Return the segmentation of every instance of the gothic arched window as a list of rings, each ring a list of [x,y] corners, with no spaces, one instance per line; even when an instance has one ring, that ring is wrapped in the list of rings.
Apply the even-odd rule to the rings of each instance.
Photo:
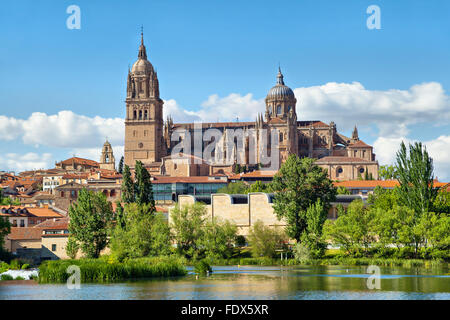
[[[137,119],[137,114],[135,109],[133,112],[133,119]]]
[[[277,108],[277,114],[281,114],[282,113],[282,109],[281,105],[278,105]]]
[[[144,119],[147,120],[148,114],[146,109],[144,112]]]
[[[139,113],[139,120],[142,120],[142,110],[140,110]]]

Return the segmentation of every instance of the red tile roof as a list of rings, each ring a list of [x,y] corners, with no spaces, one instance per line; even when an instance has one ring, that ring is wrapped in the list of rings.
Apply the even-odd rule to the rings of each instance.
[[[33,227],[35,228],[39,228],[43,230],[68,230],[69,218],[60,218],[56,219],[49,219]]]
[[[301,127],[307,127],[311,126],[316,127],[329,127],[329,125],[321,121],[315,120],[313,121],[297,121],[297,125]]]
[[[206,176],[200,176],[184,177],[180,177],[158,176],[153,176],[153,178],[152,183],[157,184],[178,183],[225,183],[228,181],[221,180],[224,178],[220,179],[217,179],[217,180],[212,177]]]
[[[64,160],[56,164],[62,164],[71,165],[72,163],[86,165],[95,166],[99,166],[98,162],[88,159],[81,158],[77,157],[73,157],[66,160]]]
[[[320,159],[316,160],[316,163],[320,163],[333,162],[345,162],[349,163],[354,162],[371,162],[371,161],[364,159],[355,157],[337,156],[328,156]]]
[[[348,188],[374,188],[377,186],[379,186],[383,188],[394,188],[395,186],[399,186],[399,182],[396,180],[348,180],[350,181],[345,181],[333,182],[334,186],[338,187],[340,186]],[[448,183],[435,181],[434,184],[433,182],[434,187],[440,188],[444,187],[449,184]]]
[[[41,228],[33,227],[11,227],[11,232],[6,237],[10,240],[37,240],[41,239],[42,234],[42,230]]]
[[[371,148],[373,147],[369,145],[362,141],[363,140],[358,140],[358,141],[354,143],[349,145],[348,148],[354,148],[367,147]]]

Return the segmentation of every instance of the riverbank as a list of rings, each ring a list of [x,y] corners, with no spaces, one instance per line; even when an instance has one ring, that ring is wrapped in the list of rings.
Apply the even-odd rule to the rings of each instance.
[[[72,273],[68,274],[68,267],[74,265],[80,267],[80,279],[82,283],[91,282],[112,282],[124,280],[148,278],[182,276],[188,274],[183,262],[183,260],[175,257],[155,257],[153,258],[144,258],[132,259],[122,262],[118,262],[106,259],[93,259],[63,260],[47,261],[43,262],[39,268],[39,275],[38,279],[39,283],[65,283]]]
[[[391,267],[421,267],[425,268],[442,267],[450,267],[449,263],[441,260],[402,259],[392,258],[361,258],[339,257],[335,257],[319,259],[310,259],[302,261],[295,259],[278,259],[262,257],[260,258],[243,258],[221,259],[205,259],[211,265],[223,266],[242,265],[274,266],[278,266],[282,265],[287,266],[306,265],[311,266],[344,265],[349,266],[372,265]]]

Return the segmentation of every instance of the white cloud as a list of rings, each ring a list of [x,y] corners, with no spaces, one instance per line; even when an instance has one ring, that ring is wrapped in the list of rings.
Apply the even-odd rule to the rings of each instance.
[[[254,121],[256,119],[257,113],[264,113],[265,109],[264,99],[254,99],[252,94],[248,94],[243,96],[234,93],[222,98],[217,95],[210,95],[207,100],[203,102],[198,110],[194,111],[188,111],[179,106],[176,101],[172,99],[165,101],[164,108],[164,116],[169,115],[173,117],[174,122],[194,122],[198,121],[207,122],[221,122],[236,121],[236,117],[238,117],[239,121],[244,120]]]
[[[349,130],[355,125],[364,126],[373,124],[378,127],[380,136],[387,137],[399,137],[408,135],[408,125],[424,122],[430,122],[434,124],[447,124],[450,119],[450,98],[445,93],[441,84],[434,82],[418,84],[413,86],[408,90],[402,90],[392,89],[384,91],[366,90],[360,82],[346,83],[336,83],[332,82],[325,85],[294,89],[298,101],[297,106],[297,118],[307,120],[320,119],[327,122],[334,121],[340,129]]]
[[[75,156],[83,158],[91,159],[98,162],[100,159],[103,145],[101,145],[96,148],[75,148],[71,150],[68,154],[69,157]],[[113,147],[113,151],[116,163],[116,168],[121,158],[124,154],[124,146],[122,145],[117,145],[115,146],[111,146]]]
[[[0,116],[0,140],[13,140],[18,138],[22,139],[23,143],[28,145],[54,147],[58,148],[91,147],[101,146],[107,137],[112,144],[123,144],[124,136],[124,120],[120,118],[104,118],[97,116],[93,118],[76,114],[74,112],[65,110],[53,115],[49,115],[39,112],[35,112],[27,119],[19,119]]]
[[[450,136],[441,136],[432,140],[421,142],[425,145],[430,156],[433,160],[435,176],[437,176],[440,181],[450,181]],[[404,141],[406,145],[415,141],[403,137],[396,138],[379,137],[374,143],[374,151],[380,164],[395,164],[396,153],[399,149],[401,141]]]
[[[49,153],[38,154],[36,153],[30,152],[25,154],[9,153],[0,156],[0,167],[9,170],[19,172],[27,170],[40,169],[44,169],[48,168],[52,166],[52,155]]]

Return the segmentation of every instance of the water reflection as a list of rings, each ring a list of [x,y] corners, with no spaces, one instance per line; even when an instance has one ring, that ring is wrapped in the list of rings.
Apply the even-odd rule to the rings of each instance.
[[[242,299],[450,299],[450,276],[446,275],[449,270],[439,269],[423,269],[381,268],[381,290],[369,290],[366,285],[369,274],[366,274],[366,267],[319,266],[315,267],[230,267],[214,267],[212,276],[196,278],[191,271],[187,276],[168,279],[156,279],[107,284],[82,284],[81,290],[70,290],[64,285],[0,285],[0,299],[185,299],[189,300],[204,299],[237,300]]]

